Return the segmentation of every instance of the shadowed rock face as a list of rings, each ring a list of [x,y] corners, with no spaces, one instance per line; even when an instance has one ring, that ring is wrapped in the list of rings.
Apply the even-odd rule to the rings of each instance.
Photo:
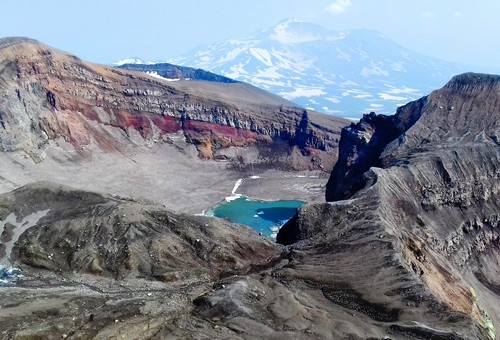
[[[154,64],[126,64],[118,66],[119,68],[144,72],[154,72],[161,77],[169,79],[178,80],[184,79],[187,80],[202,80],[226,83],[236,83],[239,82],[230,78],[209,72],[201,69],[197,69],[189,67],[175,65],[167,63],[158,63]]]
[[[278,234],[278,242],[289,244],[300,241],[298,248],[304,253],[300,267],[325,272],[312,258],[321,258],[327,265],[335,282],[348,282],[351,288],[371,303],[382,303],[386,310],[399,310],[397,319],[401,321],[418,309],[421,314],[420,323],[436,329],[452,329],[465,338],[494,338],[494,326],[500,325],[499,267],[500,147],[498,140],[500,129],[500,76],[464,74],[455,77],[444,87],[417,101],[400,108],[394,116],[388,117],[371,114],[342,131],[339,160],[332,172],[326,192],[329,203],[304,207]],[[462,322],[474,324],[477,330],[472,333],[458,324]],[[403,329],[399,326],[391,329],[397,332]],[[444,320],[450,323],[438,326]]]
[[[0,263],[20,266],[29,274],[31,268],[39,268],[55,272],[68,272],[91,273],[104,277],[119,279],[145,278],[167,282],[188,282],[202,280],[210,281],[230,274],[246,273],[252,266],[265,265],[279,256],[279,250],[269,239],[259,236],[250,228],[234,225],[219,219],[175,214],[156,204],[80,191],[46,182],[41,182],[25,186],[8,194],[0,195],[0,222],[11,216],[13,221],[22,221],[23,223],[13,223],[11,233],[24,228],[12,251],[2,255]],[[0,230],[0,235],[4,236],[9,234],[8,230]]]
[[[138,135],[140,139],[134,139],[135,143],[150,143],[169,142],[172,135],[182,133],[187,141],[197,146],[200,158],[218,158],[218,150],[233,146],[242,147],[257,144],[272,145],[274,140],[285,142],[291,148],[296,147],[301,150],[305,161],[288,165],[300,168],[331,168],[335,159],[340,129],[347,121],[308,112],[281,98],[246,84],[195,80],[170,82],[141,73],[84,62],[76,57],[49,47],[30,39],[20,38],[5,38],[0,41],[0,148],[4,151],[23,151],[36,161],[41,161],[44,146],[51,140],[62,139],[72,144],[77,151],[95,145],[107,152],[118,151],[124,148],[114,137],[117,133],[128,137]],[[313,157],[306,147],[321,155]]]

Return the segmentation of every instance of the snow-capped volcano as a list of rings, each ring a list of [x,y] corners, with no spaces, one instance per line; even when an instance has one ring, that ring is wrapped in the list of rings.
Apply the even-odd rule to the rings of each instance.
[[[376,31],[368,30],[333,31],[314,24],[289,19],[280,23],[274,27],[260,31],[246,38],[234,39],[212,45],[200,47],[167,61],[176,64],[205,69],[238,80],[247,82],[284,97],[305,107],[346,117],[359,117],[364,113],[372,111],[379,113],[394,113],[397,106],[417,98],[442,85],[453,75],[471,70],[465,66],[438,60],[415,53],[395,43]]]

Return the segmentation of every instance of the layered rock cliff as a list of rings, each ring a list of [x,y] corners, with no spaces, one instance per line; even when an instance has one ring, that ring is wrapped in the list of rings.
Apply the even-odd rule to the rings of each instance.
[[[272,145],[274,141],[284,141],[292,150],[299,139],[302,154],[307,161],[299,165],[307,168],[332,167],[331,157],[311,156],[306,147],[317,151],[312,153],[335,155],[340,128],[346,121],[308,112],[285,100],[246,84],[197,81],[193,80],[170,82],[144,74],[85,62],[72,55],[51,48],[31,39],[21,38],[5,38],[0,41],[0,146],[2,151],[22,150],[37,162],[41,160],[44,146],[51,140],[62,139],[70,143],[78,150],[94,145],[103,150],[112,151],[121,147],[113,136],[118,133],[128,136],[137,136],[149,142],[168,142],[171,135],[181,133],[187,141],[196,145],[201,158],[215,158],[219,149],[234,146],[238,147],[259,144]]]

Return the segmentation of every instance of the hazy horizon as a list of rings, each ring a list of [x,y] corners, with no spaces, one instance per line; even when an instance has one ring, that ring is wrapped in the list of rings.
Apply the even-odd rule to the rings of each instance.
[[[41,2],[21,0],[3,3],[1,14],[0,36],[27,36],[90,61],[108,64],[124,58],[137,57],[149,60],[163,60],[172,58],[199,46],[247,36],[259,30],[270,27],[287,18],[296,18],[303,21],[315,23],[331,30],[374,29],[403,46],[421,54],[448,61],[485,68],[498,69],[497,62],[500,58],[500,46],[492,44],[500,30],[500,24],[496,17],[500,10],[500,2],[486,1],[479,6],[473,2],[460,0],[405,2],[393,0],[382,0],[375,3],[367,0],[319,0],[312,3],[306,0],[242,1],[217,0],[206,2],[187,0],[179,3],[152,1],[144,1],[139,5],[131,0],[70,2],[51,0]]]

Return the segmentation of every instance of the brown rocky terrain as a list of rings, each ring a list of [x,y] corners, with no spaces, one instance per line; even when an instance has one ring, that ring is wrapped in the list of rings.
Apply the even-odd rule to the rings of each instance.
[[[135,320],[130,326],[136,329],[131,333],[122,333],[133,338],[152,335],[159,330],[158,318],[164,319],[166,310],[171,309],[171,317],[177,316],[185,308],[190,309],[190,294],[211,291],[211,283],[223,277],[246,274],[251,270],[268,265],[280,257],[280,251],[270,239],[258,235],[248,227],[234,225],[220,219],[171,213],[160,205],[76,190],[46,182],[39,182],[0,196],[0,233],[2,240],[0,247],[0,264],[9,266],[13,261],[27,276],[19,287],[1,289],[0,338],[61,338],[64,334],[74,338],[107,337],[103,334],[114,334],[115,320]],[[143,332],[150,319],[158,324]],[[167,301],[154,302],[160,296]],[[164,309],[163,302],[171,306]]]
[[[22,268],[25,277],[17,279],[17,285],[0,289],[0,327],[3,338],[114,338],[159,339],[167,338],[264,339],[495,339],[500,315],[499,305],[498,180],[500,159],[498,111],[500,76],[465,74],[454,78],[443,88],[401,108],[391,117],[371,115],[343,130],[339,161],[332,173],[327,192],[328,203],[303,206],[292,220],[279,231],[278,240],[286,246],[271,243],[248,229],[215,219],[174,214],[155,204],[75,190],[48,183],[33,184],[0,196],[1,238],[6,243],[2,250],[2,259]]]
[[[0,195],[0,265],[20,267],[23,275],[0,289],[0,337],[7,339],[111,338],[142,339],[189,338],[200,339],[496,339],[495,329],[500,323],[499,179],[500,160],[499,127],[500,76],[473,74],[458,75],[440,90],[398,109],[394,116],[369,115],[342,131],[339,156],[326,189],[327,203],[306,205],[279,232],[277,245],[247,228],[214,218],[174,213],[158,203],[116,195],[118,189],[129,184],[128,192],[152,197],[173,196],[169,202],[184,200],[184,206],[213,199],[206,185],[226,186],[250,167],[316,164],[332,150],[321,146],[334,141],[334,132],[325,128],[330,118],[298,109],[288,109],[279,98],[241,89],[246,85],[187,81],[171,84],[137,73],[82,62],[77,58],[26,39],[1,40],[0,57],[0,139],[2,147],[0,180],[12,187],[51,176],[56,183],[75,182],[76,189],[48,182],[33,183]],[[193,185],[205,188],[191,193]],[[181,182],[186,191],[175,191]],[[114,195],[101,194],[111,188]]]
[[[2,90],[1,113],[1,146],[3,151],[22,150],[36,161],[41,161],[44,146],[51,140],[62,138],[78,149],[94,144],[106,151],[119,150],[121,146],[114,141],[112,129],[117,129],[124,135],[137,134],[144,140],[156,142],[168,142],[170,134],[183,133],[186,139],[197,146],[201,158],[225,157],[216,153],[220,148],[249,146],[259,142],[270,144],[277,138],[292,147],[296,146],[305,154],[318,154],[317,158],[309,157],[312,169],[332,165],[332,155],[337,146],[340,128],[345,124],[345,120],[311,113],[281,98],[243,83],[227,83],[207,81],[190,81],[170,82],[140,73],[85,62],[72,55],[59,51],[27,38],[5,38],[0,41],[1,54],[0,67],[0,86]],[[324,160],[319,154],[328,153]]]

